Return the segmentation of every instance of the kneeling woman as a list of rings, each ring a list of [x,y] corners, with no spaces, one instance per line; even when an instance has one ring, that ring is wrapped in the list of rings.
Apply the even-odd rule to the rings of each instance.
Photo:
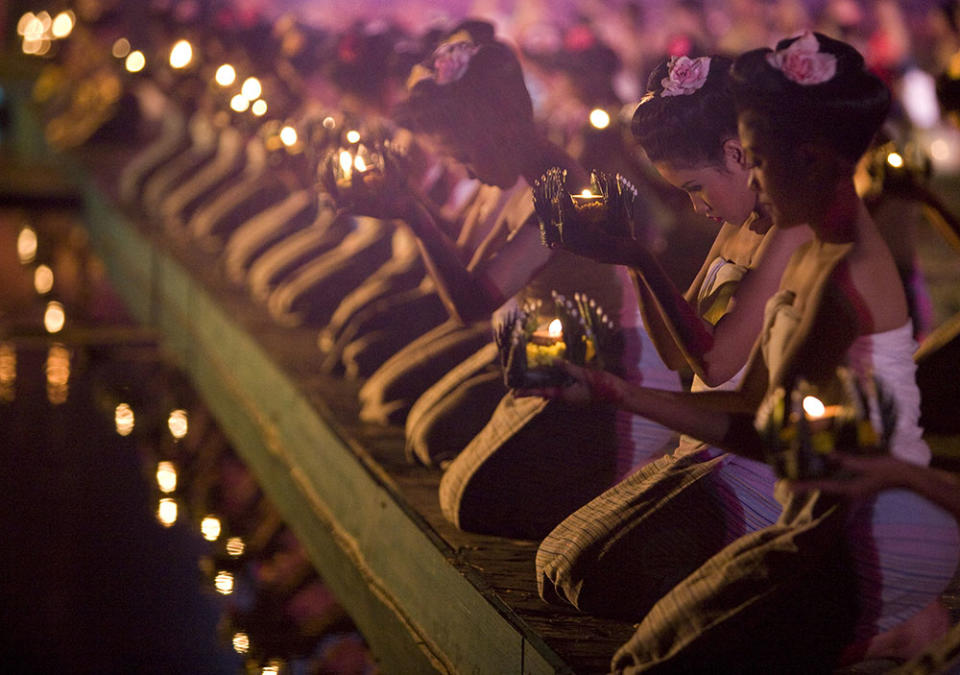
[[[766,451],[752,422],[764,399],[781,387],[790,392],[799,381],[827,382],[842,363],[859,373],[871,372],[896,399],[898,414],[889,445],[892,455],[922,465],[930,459],[917,422],[919,396],[913,377],[913,340],[903,292],[892,259],[853,186],[853,167],[886,116],[890,94],[879,80],[865,71],[862,57],[849,45],[812,33],[779,43],[777,51],[757,50],[739,58],[733,68],[741,140],[753,163],[752,180],[780,228],[808,224],[816,236],[790,260],[778,292],[767,304],[765,326],[739,391],[680,394],[637,387],[609,375],[569,368],[579,383],[567,389],[541,392],[571,400],[592,400],[597,394],[715,445],[760,460]],[[707,561],[658,602],[614,658],[613,670],[627,672],[718,672],[810,672],[829,669],[837,660],[855,660],[864,656],[906,656],[921,643],[910,634],[952,578],[958,559],[957,523],[947,512],[911,492],[892,490],[849,508],[817,492],[787,500],[778,523],[737,540]]]
[[[651,254],[638,241],[612,238],[599,231],[584,233],[581,247],[573,251],[628,265],[636,272],[647,326],[664,360],[676,370],[687,364],[696,373],[691,390],[737,389],[753,344],[762,329],[764,304],[775,292],[792,252],[812,237],[809,227],[778,229],[757,202],[757,193],[748,185],[749,171],[737,130],[737,116],[730,84],[731,59],[717,56],[665,61],[650,75],[647,92],[633,115],[632,132],[651,162],[669,183],[687,192],[696,211],[723,224],[701,270],[683,298],[673,289]],[[541,544],[537,557],[538,586],[545,601],[565,601],[588,613],[639,621],[660,597],[717,551],[741,536],[776,522],[781,508],[773,496],[775,478],[770,466],[715,448],[686,435],[673,453],[645,466],[565,519]]]

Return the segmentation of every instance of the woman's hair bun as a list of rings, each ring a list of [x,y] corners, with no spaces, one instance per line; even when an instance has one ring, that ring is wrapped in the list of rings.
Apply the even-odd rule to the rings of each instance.
[[[789,78],[785,70],[774,65],[771,49],[757,49],[741,55],[734,63],[731,77],[736,106],[739,111],[751,111],[761,116],[774,132],[786,142],[795,143],[814,141],[828,143],[844,158],[855,163],[863,154],[886,118],[890,105],[890,91],[878,77],[866,70],[862,55],[849,44],[814,32],[819,52],[835,58],[835,72],[827,79],[815,79],[809,84]],[[782,52],[805,36],[783,40],[777,45],[776,53]]]

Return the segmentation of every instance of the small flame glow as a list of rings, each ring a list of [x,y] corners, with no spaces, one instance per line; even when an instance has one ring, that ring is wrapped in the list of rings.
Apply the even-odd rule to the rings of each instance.
[[[44,328],[51,334],[59,332],[64,328],[66,317],[64,308],[62,304],[56,301],[50,301],[47,305],[44,315]]]
[[[146,62],[145,56],[141,50],[134,50],[128,54],[125,60],[125,67],[128,72],[135,73],[142,71],[145,68]]]
[[[253,101],[259,98],[262,93],[262,86],[259,80],[254,77],[249,77],[242,83],[241,92],[242,96],[249,101]]]
[[[135,416],[131,407],[126,403],[119,403],[115,409],[115,424],[118,435],[123,436],[129,436],[134,429],[135,423]]]
[[[169,461],[162,461],[158,463],[156,474],[156,478],[159,488],[163,493],[168,494],[174,492],[177,486],[178,480],[177,472],[174,464]]]
[[[38,246],[38,240],[36,232],[28,226],[21,229],[17,241],[17,251],[20,262],[25,265],[34,261],[36,257]]]
[[[232,639],[233,650],[239,654],[245,654],[249,651],[250,645],[250,640],[248,635],[243,632],[236,632]]]
[[[358,143],[361,137],[359,132],[355,130],[351,130],[346,133],[346,138],[349,143]]]
[[[249,106],[249,100],[241,94],[236,94],[231,98],[230,105],[231,109],[239,113],[245,112]]]
[[[172,498],[166,497],[160,499],[158,506],[157,513],[158,519],[163,526],[168,527],[172,526],[177,521],[178,515],[178,507],[177,502]]]
[[[217,591],[218,592],[224,595],[230,595],[234,589],[234,578],[233,574],[227,571],[219,571],[214,580],[214,586]]]
[[[219,537],[221,533],[221,522],[215,515],[208,515],[201,521],[201,532],[204,538],[208,541],[216,541]]]
[[[605,129],[609,126],[611,120],[609,114],[603,109],[598,108],[591,111],[589,117],[590,124],[595,128],[600,130]]]
[[[169,431],[174,438],[178,440],[184,438],[188,432],[188,415],[186,411],[181,409],[175,409],[169,414],[167,423]]]
[[[35,269],[34,276],[34,288],[39,295],[44,295],[52,290],[54,283],[54,275],[52,270],[49,266],[41,264]]]
[[[892,152],[888,154],[886,159],[887,163],[892,167],[897,168],[902,168],[904,165],[904,160],[900,153]]]
[[[803,409],[807,416],[813,419],[819,419],[825,414],[826,408],[822,401],[816,397],[812,396],[805,396],[802,402]]]
[[[182,39],[176,42],[171,49],[169,57],[170,66],[175,69],[182,69],[188,66],[193,61],[193,49],[190,42]]]
[[[241,537],[232,537],[226,541],[226,550],[229,555],[236,557],[243,555],[245,548],[245,543]]]
[[[563,328],[562,323],[560,319],[557,318],[552,320],[548,326],[547,332],[550,337],[554,338],[561,337],[563,333]]]
[[[119,59],[125,59],[130,53],[131,49],[131,45],[128,39],[124,37],[119,38],[113,43],[111,51],[112,56]]]
[[[21,16],[17,24],[17,31],[18,35],[24,36],[32,22],[36,20],[36,15],[32,12],[29,11]]]
[[[232,85],[236,80],[237,75],[234,67],[229,64],[222,64],[215,72],[215,82],[222,87],[226,87]]]
[[[358,172],[362,172],[366,171],[367,167],[366,163],[358,153],[354,160],[354,165]]]
[[[75,14],[70,10],[59,12],[53,20],[51,27],[51,32],[54,38],[61,39],[68,37],[71,33],[75,24]]]
[[[346,175],[349,176],[352,170],[353,162],[353,157],[350,152],[344,150],[340,152],[339,161],[341,168]]]
[[[262,99],[258,99],[252,104],[251,109],[252,114],[256,116],[260,117],[266,114],[268,107],[266,101]]]
[[[292,126],[284,126],[279,133],[280,138],[284,145],[288,147],[291,147],[297,143],[298,137],[297,131]]]

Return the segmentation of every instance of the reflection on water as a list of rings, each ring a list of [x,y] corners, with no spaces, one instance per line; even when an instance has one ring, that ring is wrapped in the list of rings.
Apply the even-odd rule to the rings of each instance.
[[[162,461],[157,464],[156,478],[158,486],[161,492],[168,494],[174,492],[177,487],[177,474],[176,469],[173,463],[169,461]]]
[[[250,648],[250,639],[246,632],[238,632],[233,635],[232,641],[233,649],[239,654],[247,654]]]
[[[15,389],[17,373],[17,363],[16,346],[14,342],[5,341],[0,343],[0,402],[12,402],[15,397]]]
[[[176,523],[178,516],[179,508],[175,499],[167,497],[160,499],[157,510],[157,517],[160,523],[166,527],[170,527]]]
[[[68,387],[70,376],[70,351],[63,345],[54,342],[49,349],[46,364],[47,396],[49,402],[54,405],[59,405],[66,402],[68,395]]]
[[[0,296],[0,483],[0,576],[5,588],[0,611],[18,618],[0,632],[5,672],[374,673],[376,668],[358,632],[309,563],[302,549],[182,374],[165,363],[156,345],[135,337],[115,295],[105,284],[102,264],[90,256],[76,223],[61,213],[49,223],[40,214],[25,228],[23,215],[0,211],[0,267],[5,290]]]
[[[221,523],[219,519],[213,515],[209,515],[201,521],[201,533],[206,540],[212,542],[217,540],[221,533]]]
[[[135,416],[131,407],[126,403],[120,403],[115,407],[114,417],[117,434],[121,436],[128,436],[133,432],[135,424]]]
[[[240,537],[231,537],[226,544],[225,549],[228,554],[233,557],[238,557],[244,554],[245,548],[244,540]]]
[[[234,576],[231,572],[220,570],[214,578],[214,586],[217,591],[218,592],[224,595],[228,595],[232,593],[234,589]]]
[[[48,293],[52,290],[54,283],[54,275],[52,270],[49,266],[41,264],[36,267],[34,274],[34,288],[39,295],[44,295]]]
[[[179,440],[184,438],[188,431],[188,416],[186,411],[181,409],[177,409],[170,412],[168,419],[168,428],[171,434],[174,438]]]

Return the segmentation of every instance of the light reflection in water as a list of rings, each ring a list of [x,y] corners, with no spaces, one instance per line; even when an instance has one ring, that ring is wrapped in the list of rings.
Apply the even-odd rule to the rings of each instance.
[[[34,276],[34,288],[39,295],[44,295],[52,290],[54,283],[54,275],[52,269],[46,265],[40,265],[35,269]]]
[[[17,374],[17,357],[15,344],[11,342],[0,342],[0,401],[11,402],[15,399],[15,386]]]
[[[186,411],[181,409],[177,409],[170,412],[168,419],[168,428],[172,436],[176,439],[181,439],[185,437],[188,431],[188,416]]]
[[[169,461],[162,461],[158,463],[156,475],[156,480],[161,491],[168,494],[174,492],[177,486],[177,474],[176,469],[173,463]]]
[[[119,403],[115,410],[115,424],[117,433],[122,436],[127,436],[131,434],[135,425],[135,416],[131,407],[126,403]]]
[[[204,538],[209,541],[216,541],[219,537],[221,533],[221,521],[216,516],[208,515],[201,521],[201,531]]]
[[[157,513],[158,519],[163,526],[168,527],[172,526],[176,521],[178,517],[178,503],[172,498],[166,497],[160,499],[158,506]]]
[[[31,263],[35,260],[37,251],[38,243],[37,234],[31,227],[27,226],[20,230],[17,241],[17,251],[20,262],[25,265]]]
[[[232,641],[233,649],[239,654],[245,654],[249,651],[250,645],[250,640],[248,635],[243,632],[238,632],[233,635]]]
[[[226,550],[229,555],[236,557],[243,555],[245,548],[245,543],[241,537],[231,537],[226,544]]]
[[[69,349],[60,344],[52,344],[49,350],[46,364],[47,394],[49,402],[55,406],[66,402],[68,395],[68,387],[71,366]]]
[[[50,333],[55,333],[59,332],[63,329],[66,320],[65,311],[63,305],[56,301],[50,301],[47,305],[44,315],[44,327]]]
[[[218,592],[224,595],[230,595],[234,589],[234,578],[233,574],[227,571],[219,571],[214,580],[214,586],[217,591]]]

